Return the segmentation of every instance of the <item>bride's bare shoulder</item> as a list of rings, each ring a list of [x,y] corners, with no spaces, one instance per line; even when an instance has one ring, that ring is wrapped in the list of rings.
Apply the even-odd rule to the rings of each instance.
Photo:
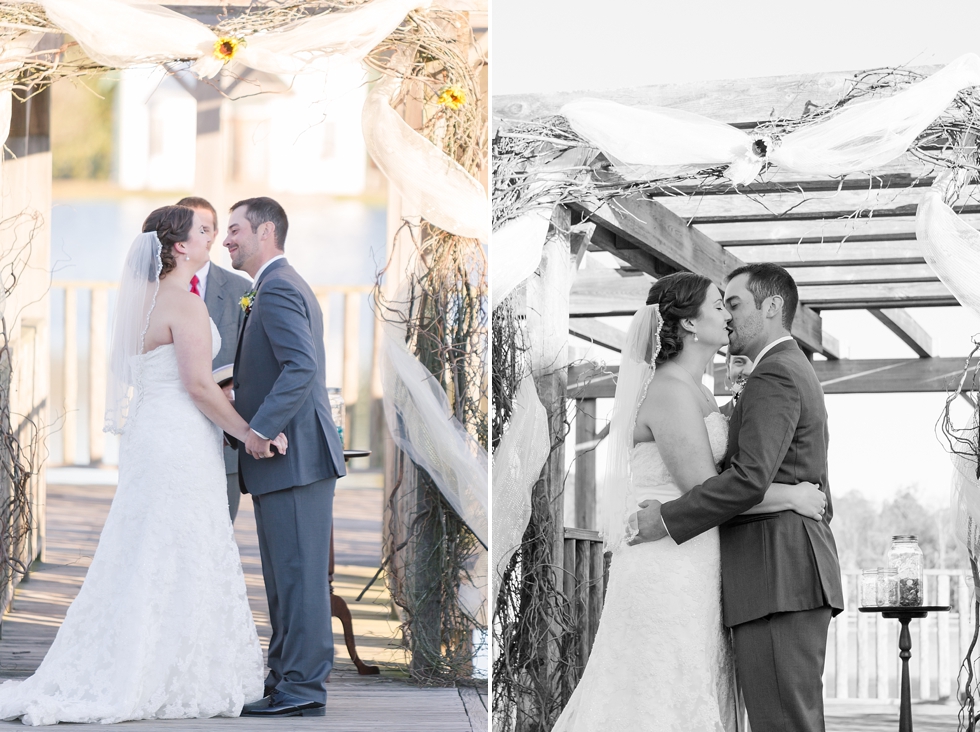
[[[641,413],[648,412],[655,412],[671,414],[698,408],[697,402],[692,391],[678,374],[668,368],[658,368],[650,384],[640,409]]]

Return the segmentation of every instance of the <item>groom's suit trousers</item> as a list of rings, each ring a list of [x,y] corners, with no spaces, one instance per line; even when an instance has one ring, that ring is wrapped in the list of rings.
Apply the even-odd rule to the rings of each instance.
[[[825,732],[822,678],[831,609],[827,606],[811,610],[777,613],[735,626],[732,630],[737,670],[752,732]]]
[[[332,509],[336,479],[330,478],[307,485],[252,496],[264,579],[272,628],[268,657],[269,674],[265,684],[303,699],[326,703],[326,678],[333,665],[334,651],[328,571]]]

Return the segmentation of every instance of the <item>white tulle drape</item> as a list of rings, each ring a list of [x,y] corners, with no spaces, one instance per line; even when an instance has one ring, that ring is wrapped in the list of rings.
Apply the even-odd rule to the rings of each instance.
[[[980,316],[980,233],[971,225],[959,217],[943,200],[941,182],[937,180],[938,188],[936,184],[924,194],[918,205],[916,217],[916,240],[925,260],[940,279],[960,303]]]
[[[552,213],[550,208],[543,208],[533,210],[515,219],[508,221],[493,233],[493,255],[490,260],[492,290],[491,295],[492,307],[496,308],[522,282],[534,273],[540,261],[548,230]]]
[[[331,58],[339,56],[358,63],[376,46],[402,23],[409,12],[429,7],[432,0],[374,0],[348,12],[323,14],[303,19],[271,32],[250,36],[239,58],[245,65],[271,73],[290,75],[313,69],[329,70]]]
[[[488,522],[488,494],[489,474],[487,453],[452,414],[446,393],[436,379],[406,347],[404,327],[392,322],[385,322],[381,364],[384,411],[390,434],[398,447],[409,455],[412,461],[426,470],[452,508],[466,523],[483,546],[468,569],[471,578],[459,588],[460,605],[473,617],[485,625],[487,621],[486,611],[488,570],[487,549],[489,545]]]
[[[491,597],[498,596],[503,573],[522,539],[531,516],[531,491],[550,452],[550,442],[546,411],[539,399],[532,376],[524,376],[514,397],[512,413],[508,428],[501,438],[493,457],[492,523],[494,584]]]
[[[457,235],[489,242],[489,205],[485,188],[460,165],[407,124],[390,105],[393,95],[397,93],[401,82],[397,77],[386,77],[377,84],[367,96],[362,113],[362,131],[369,154],[388,179],[404,197],[405,210],[414,211],[439,228]]]
[[[765,161],[787,170],[808,174],[837,176],[876,168],[902,155],[919,134],[949,106],[958,90],[980,85],[980,57],[972,53],[962,56],[933,75],[887,98],[854,104],[839,113],[785,135],[777,145],[767,144],[763,153],[753,147],[756,138],[729,125],[699,115],[666,108],[635,108],[605,100],[583,99],[566,104],[561,111],[575,131],[610,157],[627,177],[649,177],[652,170],[663,176],[685,174],[700,169],[729,164],[728,176],[736,185],[752,182]]]
[[[121,68],[144,63],[158,63],[178,60],[197,60],[193,70],[208,79],[220,71],[224,61],[212,56],[217,37],[211,29],[194,19],[160,6],[137,0],[39,0],[54,23],[74,37],[92,59],[107,66]],[[234,59],[254,69],[276,74],[294,74],[328,68],[331,58],[341,56],[357,62],[402,23],[409,11],[430,6],[431,0],[374,0],[342,13],[327,13],[300,20],[275,30],[251,34]]]

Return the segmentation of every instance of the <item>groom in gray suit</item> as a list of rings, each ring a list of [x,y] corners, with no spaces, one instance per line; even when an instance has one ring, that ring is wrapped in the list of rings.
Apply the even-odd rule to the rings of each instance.
[[[833,512],[828,480],[828,427],[823,392],[811,365],[789,332],[798,303],[797,287],[785,268],[765,263],[741,267],[729,275],[724,302],[731,314],[729,352],[750,357],[755,364],[731,415],[728,447],[721,474],[668,503],[644,502],[638,516],[641,542],[670,537],[679,544],[719,525],[724,624],[732,629],[738,675],[753,732],[815,732],[824,730],[822,682],[829,621],[844,608],[836,544],[829,525]],[[827,510],[820,522],[791,512],[743,515],[744,511],[761,502],[770,483],[796,484],[805,481],[816,483],[827,496]]]
[[[191,291],[203,297],[210,317],[215,323],[221,338],[221,348],[213,360],[212,369],[218,369],[232,363],[237,349],[238,335],[245,316],[239,304],[241,297],[251,289],[251,282],[246,278],[222,268],[209,261],[195,276],[191,284]],[[238,470],[238,451],[225,444],[224,450],[227,484],[227,492],[231,521],[235,520],[239,508],[241,495]],[[217,215],[215,209],[206,199],[198,197],[185,197],[176,203],[197,211],[205,221],[210,217],[213,222],[207,232],[209,237],[208,248],[209,252],[217,234]]]
[[[234,362],[235,408],[252,428],[244,444],[238,446],[242,487],[252,496],[272,631],[269,648],[265,698],[245,705],[242,716],[272,717],[325,715],[326,679],[334,661],[328,569],[332,507],[336,478],[345,475],[343,448],[331,416],[325,376],[324,328],[321,310],[310,287],[286,261],[283,252],[289,222],[280,204],[265,197],[242,200],[232,207],[225,246],[230,253],[233,266],[253,276],[254,287],[244,298],[245,317]],[[284,432],[289,442],[284,456],[270,451],[270,437]]]

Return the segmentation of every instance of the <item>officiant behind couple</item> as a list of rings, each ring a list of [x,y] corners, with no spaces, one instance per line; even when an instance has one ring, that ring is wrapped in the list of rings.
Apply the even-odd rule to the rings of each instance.
[[[251,198],[232,206],[225,242],[234,266],[254,280],[239,300],[241,318],[225,305],[213,310],[228,332],[233,320],[240,321],[233,353],[234,407],[211,375],[224,341],[205,301],[224,275],[208,261],[217,217],[201,198],[151,212],[127,254],[114,319],[107,389],[106,429],[120,434],[119,478],[113,502],[84,581],[42,663],[29,679],[0,684],[0,718],[38,725],[66,722],[111,723],[129,720],[197,718],[217,716],[324,716],[333,645],[327,566],[335,482],[345,474],[342,445],[332,420],[326,389],[322,314],[311,289],[283,257],[289,222],[282,207],[270,198]],[[237,445],[238,484],[252,495],[272,631],[264,682],[262,652],[249,606],[242,567],[232,527],[222,446],[222,431]],[[230,287],[242,287],[230,272]]]
[[[689,272],[659,278],[631,323],[623,350],[611,422],[600,519],[604,542],[613,555],[601,620],[584,673],[553,732],[588,732],[609,729],[733,732],[738,728],[739,696],[743,697],[752,732],[824,731],[822,681],[829,622],[843,607],[839,563],[830,524],[833,514],[827,467],[828,432],[823,393],[810,362],[789,333],[799,299],[795,282],[783,267],[762,263],[739,268],[728,276],[724,296],[709,279]],[[731,357],[742,356],[752,365],[727,418],[699,379],[718,350],[727,345]]]

